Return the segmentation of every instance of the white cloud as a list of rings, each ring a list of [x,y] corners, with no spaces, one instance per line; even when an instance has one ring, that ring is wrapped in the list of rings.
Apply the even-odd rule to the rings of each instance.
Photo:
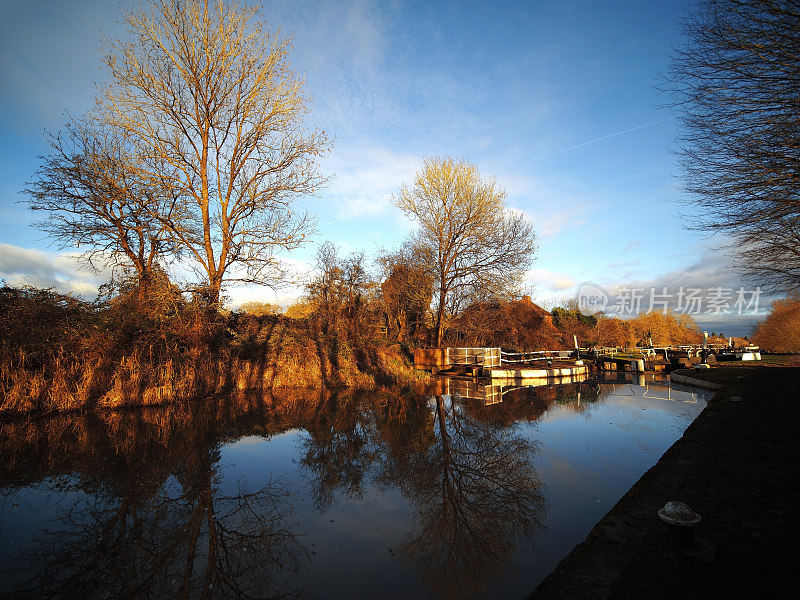
[[[29,285],[41,288],[53,288],[62,293],[73,293],[91,299],[96,296],[100,285],[108,280],[108,272],[93,273],[90,269],[80,267],[76,255],[69,253],[58,254],[0,243],[0,277],[11,285]]]
[[[328,170],[337,172],[330,188],[325,192],[324,197],[334,210],[336,217],[332,220],[322,223],[321,227],[350,218],[379,217],[392,215],[399,220],[403,218],[399,210],[392,205],[392,195],[397,193],[401,185],[411,183],[422,162],[419,156],[395,153],[382,148],[372,148],[364,150],[349,150],[340,152],[325,165]]]
[[[311,262],[287,256],[281,256],[277,258],[285,275],[284,281],[274,287],[251,284],[227,284],[224,292],[229,306],[236,308],[247,302],[256,301],[279,305],[286,307],[293,303],[303,295],[305,284],[315,268]],[[233,268],[229,271],[229,277],[237,277],[237,269]]]
[[[549,288],[553,291],[562,291],[570,288],[575,285],[575,280],[569,277],[565,277],[554,280],[551,284]]]
[[[0,277],[10,285],[19,286],[28,285],[40,288],[53,288],[62,293],[71,293],[90,300],[96,297],[100,286],[110,280],[110,271],[102,270],[96,273],[80,265],[76,255],[72,253],[54,253],[20,247],[8,244],[0,243]],[[225,292],[234,307],[253,300],[263,301],[288,306],[303,294],[303,286],[313,269],[312,263],[288,257],[280,257],[280,261],[288,276],[285,284],[275,289],[256,285],[228,286]],[[191,277],[191,265],[175,264],[171,270],[178,277]]]
[[[569,208],[562,208],[556,212],[540,216],[537,221],[539,237],[543,239],[554,237],[558,234],[570,229],[579,227],[587,223],[583,208],[574,206]],[[564,204],[557,203],[561,206]]]
[[[276,290],[264,286],[248,285],[242,286],[232,287],[226,291],[225,295],[229,298],[228,304],[233,308],[237,308],[248,302],[257,301],[287,307],[297,301],[303,294],[303,290],[301,286],[297,285],[291,285]]]
[[[537,299],[544,300],[552,299],[554,295],[553,292],[563,292],[573,287],[576,283],[575,279],[564,273],[551,271],[547,269],[539,268],[535,268],[528,271],[526,279],[527,283],[533,286],[536,293]]]

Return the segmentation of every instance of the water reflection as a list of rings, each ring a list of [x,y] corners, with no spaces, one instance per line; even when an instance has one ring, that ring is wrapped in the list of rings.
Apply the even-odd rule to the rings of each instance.
[[[436,596],[451,598],[471,596],[498,580],[514,561],[516,545],[528,541],[541,530],[546,503],[541,492],[542,485],[531,463],[537,447],[509,427],[500,427],[475,418],[451,397],[436,396],[433,400],[434,428],[438,435],[428,437],[432,442],[412,457],[390,461],[385,477],[399,486],[418,509],[417,527],[401,549],[401,554],[418,572]]]
[[[64,499],[32,540],[9,565],[5,582],[15,581],[12,598],[107,597],[111,594],[133,598],[268,598],[284,591],[281,582],[306,559],[307,553],[292,530],[284,525],[291,517],[285,488],[272,479],[253,491],[243,485],[230,494],[218,487],[219,444],[226,432],[218,429],[219,421],[210,405],[175,413],[169,409],[104,415],[103,420],[92,417],[60,417],[42,423],[4,426],[3,439],[10,447],[3,455],[16,457],[3,465],[5,508],[16,496],[15,473],[42,465],[50,473],[26,492],[44,505],[57,495]],[[31,460],[31,445],[41,451],[40,461]],[[57,429],[60,435],[53,439],[44,436]]]
[[[302,443],[301,463],[305,470],[305,476],[312,491],[315,507],[320,511],[325,512],[332,503],[334,492],[339,491],[353,498],[362,498],[364,480],[376,456],[374,435],[372,431],[370,414],[361,398],[342,394],[334,394],[320,399],[310,416],[302,425],[310,435]]]
[[[557,478],[545,487],[536,466],[543,463],[542,446],[530,428],[553,414],[589,415],[613,396],[612,385],[584,380],[561,385],[532,383],[492,385],[466,380],[445,380],[417,393],[386,389],[362,393],[296,393],[284,397],[240,395],[195,403],[110,413],[66,415],[41,420],[0,423],[0,491],[3,499],[0,589],[8,598],[75,597],[268,598],[282,596],[327,597],[430,595],[441,598],[475,597],[503,591],[524,558],[527,571],[538,539],[552,526],[547,499],[560,498]],[[392,554],[368,557],[363,536],[344,535],[327,516],[348,515],[357,522],[374,523],[376,511],[390,505],[398,534],[375,538]],[[326,563],[333,555],[322,546],[332,538],[343,560],[367,581],[369,568],[382,575],[380,588],[335,586]],[[664,383],[646,382],[645,397],[676,397]],[[250,466],[229,452],[248,443]],[[619,380],[620,396],[637,381]],[[523,580],[529,592],[538,582]],[[396,560],[405,575],[392,571]],[[275,463],[279,451],[289,460]]]
[[[585,382],[588,378],[586,374],[576,376],[562,377],[556,380],[547,378],[525,378],[509,380],[501,379],[488,380],[462,377],[458,378],[447,378],[442,381],[445,395],[455,395],[463,399],[480,401],[486,406],[498,404],[504,401],[507,394],[516,395],[520,392],[541,388],[540,393],[545,389],[563,391],[577,390],[578,399],[581,391],[581,386],[572,386],[568,384]],[[597,390],[596,381],[592,388]]]

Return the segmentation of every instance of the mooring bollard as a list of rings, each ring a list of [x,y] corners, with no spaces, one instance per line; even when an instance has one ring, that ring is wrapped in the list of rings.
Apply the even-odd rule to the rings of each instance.
[[[636,372],[644,372],[645,370],[644,363],[644,359],[634,359],[630,361],[630,365],[631,371]]]
[[[662,508],[657,511],[658,516],[668,527],[671,535],[674,541],[682,545],[691,544],[695,528],[703,518],[696,513],[686,504],[680,501],[670,501]]]

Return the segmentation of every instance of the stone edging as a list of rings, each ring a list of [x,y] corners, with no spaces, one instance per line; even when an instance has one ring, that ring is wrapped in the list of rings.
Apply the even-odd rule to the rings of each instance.
[[[722,389],[725,385],[704,380],[698,379],[684,375],[673,373],[669,375],[670,381],[678,383],[687,384],[706,389],[715,390]]]

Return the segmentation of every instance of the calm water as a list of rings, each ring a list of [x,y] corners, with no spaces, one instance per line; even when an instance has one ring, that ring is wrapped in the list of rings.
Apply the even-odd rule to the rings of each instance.
[[[0,424],[0,590],[7,597],[155,598],[182,597],[232,598],[292,596],[312,598],[524,598],[683,432],[705,405],[707,396],[651,376],[615,382],[589,382],[511,389],[447,381],[426,395],[388,390],[282,398],[234,397],[193,404],[78,416],[61,416],[31,423]]]

